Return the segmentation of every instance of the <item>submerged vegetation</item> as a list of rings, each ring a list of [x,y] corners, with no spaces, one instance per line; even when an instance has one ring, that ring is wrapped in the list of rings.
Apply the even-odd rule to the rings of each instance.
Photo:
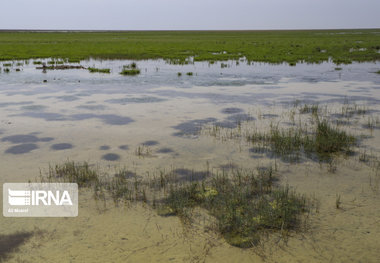
[[[150,31],[108,32],[0,32],[0,60],[11,60],[35,58],[52,58],[69,59],[70,64],[84,59],[92,58],[107,59],[156,59],[161,58],[176,63],[188,63],[188,58],[193,57],[195,61],[212,61],[235,60],[244,57],[249,61],[260,61],[274,63],[287,62],[294,66],[298,62],[319,63],[331,59],[337,64],[355,61],[374,61],[380,59],[380,49],[379,42],[380,38],[379,29],[368,29],[364,30],[332,30],[266,31]]]
[[[295,230],[302,227],[304,213],[309,211],[313,204],[309,199],[296,193],[287,186],[283,187],[275,185],[276,176],[272,167],[259,168],[255,171],[246,171],[239,169],[235,169],[229,172],[224,171],[214,174],[210,172],[193,172],[184,177],[175,170],[168,173],[162,172],[147,178],[142,179],[136,175],[125,170],[121,170],[114,175],[100,174],[95,168],[91,168],[87,163],[67,162],[61,165],[50,166],[47,177],[42,176],[43,180],[54,181],[58,180],[76,183],[81,187],[93,187],[95,198],[104,200],[111,199],[117,204],[121,202],[142,202],[148,204],[162,216],[178,215],[184,223],[191,223],[196,216],[192,212],[194,208],[200,208],[216,219],[215,224],[211,227],[222,234],[229,244],[239,247],[250,247],[256,245],[262,234],[268,232],[278,231],[285,235],[290,230]]]

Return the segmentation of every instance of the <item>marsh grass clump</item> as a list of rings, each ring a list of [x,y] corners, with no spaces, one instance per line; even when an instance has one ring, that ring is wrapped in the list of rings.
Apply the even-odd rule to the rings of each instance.
[[[64,182],[77,183],[79,187],[86,187],[91,186],[100,182],[100,175],[95,169],[91,168],[87,162],[80,163],[76,163],[72,161],[68,161],[60,165],[50,166],[49,167],[47,178],[49,181],[57,179]]]
[[[191,76],[193,76],[193,72],[187,72],[186,75]]]
[[[262,234],[266,232],[295,230],[301,227],[301,218],[304,212],[308,211],[310,205],[305,197],[298,194],[293,191],[288,187],[275,187],[273,183],[275,179],[272,168],[261,169],[256,172],[244,172],[239,170],[235,170],[230,174],[224,172],[213,176],[207,180],[200,182],[191,182],[187,184],[177,184],[169,188],[169,194],[158,207],[158,211],[161,215],[166,216],[175,214],[187,222],[191,221],[193,208],[200,207],[204,209],[216,219],[216,230],[223,235],[227,242],[231,245],[244,248],[251,247],[258,243]]]
[[[12,63],[4,63],[3,66],[6,67],[12,67]]]
[[[374,73],[379,74],[380,74],[380,70],[379,70]]]
[[[5,68],[2,70],[6,73],[9,73],[10,71],[10,69],[9,68]]]
[[[269,146],[271,152],[275,155],[289,161],[298,161],[303,153],[310,158],[316,157],[320,161],[331,161],[335,154],[348,154],[351,152],[351,148],[356,142],[356,138],[353,136],[348,134],[338,126],[334,126],[326,120],[321,121],[317,118],[317,124],[313,129],[309,130],[305,127],[300,126],[288,128],[281,128],[277,125],[271,124],[269,132],[265,133],[255,132],[247,134],[247,140],[256,145]]]
[[[124,65],[122,71],[119,73],[122,75],[131,75],[131,76],[140,74],[141,72],[141,70],[137,68],[137,64],[134,62],[128,65]]]
[[[39,65],[44,64],[40,61],[33,61],[34,66],[35,65]]]
[[[304,143],[304,148],[307,153],[316,153],[320,160],[331,160],[332,154],[339,153],[348,154],[351,152],[351,148],[356,142],[356,138],[353,136],[348,134],[343,130],[340,129],[336,126],[334,127],[327,122],[327,119],[322,121],[318,122],[316,131],[315,135],[311,138],[307,137]]]
[[[179,72],[177,74],[178,77],[182,76],[182,74],[183,73]]]
[[[110,69],[108,68],[99,68],[89,67],[88,69],[90,73],[105,73],[109,74],[110,73]]]

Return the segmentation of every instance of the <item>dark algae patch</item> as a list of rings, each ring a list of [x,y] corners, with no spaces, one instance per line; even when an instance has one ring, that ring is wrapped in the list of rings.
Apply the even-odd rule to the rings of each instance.
[[[0,262],[6,262],[4,261],[10,258],[10,254],[18,251],[18,248],[22,245],[33,236],[33,232],[15,232],[17,233],[9,234],[0,234]]]

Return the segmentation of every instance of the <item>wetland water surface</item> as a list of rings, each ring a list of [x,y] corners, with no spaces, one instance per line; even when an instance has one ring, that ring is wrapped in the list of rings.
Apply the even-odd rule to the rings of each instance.
[[[38,71],[32,61],[19,67],[14,62],[9,73],[0,72],[0,147],[1,183],[34,181],[51,166],[70,160],[88,163],[112,174],[117,169],[125,167],[129,171],[128,175],[143,177],[162,171],[174,170],[183,178],[196,175],[202,177],[208,172],[234,168],[251,169],[275,163],[280,185],[288,185],[318,202],[319,206],[309,217],[306,231],[292,232],[284,239],[275,234],[267,236],[260,245],[247,249],[233,247],[217,234],[205,228],[205,222],[198,222],[190,227],[182,225],[178,217],[161,217],[149,207],[136,204],[115,207],[112,203],[106,205],[93,199],[91,192],[84,190],[80,193],[78,218],[0,218],[0,244],[8,237],[13,240],[14,248],[0,250],[0,261],[4,258],[18,262],[34,262],[43,260],[49,262],[111,262],[115,261],[142,262],[168,261],[247,262],[258,261],[307,262],[377,262],[380,241],[379,157],[380,151],[380,75],[373,73],[379,70],[380,63],[357,63],[342,66],[338,71],[333,63],[314,65],[298,64],[293,68],[286,64],[274,65],[231,61],[212,64],[202,62],[186,65],[172,65],[159,60],[137,61],[141,74],[134,76],[123,76],[118,73],[133,61],[81,61],[83,67],[111,68],[111,74],[91,73],[84,69]],[[325,117],[360,138],[359,142],[350,156],[339,156],[329,163],[307,158],[292,162],[261,151],[242,138],[246,130],[264,130],[273,123],[291,127],[306,116],[300,113],[305,105],[318,105]],[[239,129],[239,136],[231,136]]]

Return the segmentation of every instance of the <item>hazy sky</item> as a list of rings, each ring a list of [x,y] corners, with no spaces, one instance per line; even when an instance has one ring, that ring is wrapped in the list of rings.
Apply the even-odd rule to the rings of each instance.
[[[119,30],[150,30],[199,29],[203,30],[210,29],[291,29],[344,28],[380,28],[380,0],[229,0],[94,0],[1,0],[0,11],[0,29],[75,29],[104,30],[108,29]]]

